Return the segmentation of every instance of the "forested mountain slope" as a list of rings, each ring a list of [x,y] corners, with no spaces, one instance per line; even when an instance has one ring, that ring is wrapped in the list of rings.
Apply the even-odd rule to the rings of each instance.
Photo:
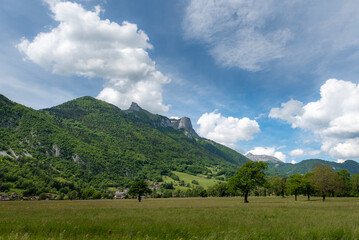
[[[269,164],[269,171],[271,174],[275,174],[285,176],[287,176],[298,173],[299,174],[304,174],[312,171],[313,166],[318,163],[322,164],[326,164],[330,166],[334,171],[339,171],[343,169],[349,170],[348,171],[352,174],[358,174],[359,172],[359,163],[355,161],[351,160],[348,160],[342,163],[340,163],[318,159],[307,159],[295,164],[279,162]]]
[[[115,106],[91,97],[84,97],[73,100],[52,108],[37,111],[13,102],[0,94],[0,157],[1,181],[10,182],[17,188],[39,189],[44,187],[41,192],[46,192],[47,188],[56,188],[67,186],[74,188],[92,187],[101,188],[126,184],[137,178],[147,178],[154,181],[159,181],[163,175],[171,175],[172,170],[194,174],[231,176],[239,166],[249,160],[242,155],[224,146],[197,136],[193,129],[173,127],[170,120],[163,116],[152,114],[142,109],[131,109],[124,111]]]

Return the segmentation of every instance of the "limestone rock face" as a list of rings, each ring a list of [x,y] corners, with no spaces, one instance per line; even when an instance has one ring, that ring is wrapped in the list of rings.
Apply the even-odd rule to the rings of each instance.
[[[141,111],[145,113],[148,117],[152,123],[155,128],[162,127],[172,127],[177,130],[185,129],[184,130],[184,134],[190,138],[196,137],[200,137],[199,136],[195,131],[193,128],[190,118],[186,117],[182,117],[181,119],[170,119],[166,117],[155,114],[153,114],[141,108],[137,103],[133,102],[132,103],[130,107],[127,111],[132,112],[139,112]],[[135,113],[136,117],[140,118],[140,116]]]
[[[137,103],[133,102],[132,102],[130,107],[129,110],[134,111],[141,111],[142,109]]]
[[[186,117],[182,117],[182,118],[178,120],[176,119],[171,119],[171,121],[172,127],[179,130],[179,129],[183,129],[185,130],[185,134],[190,137],[199,137],[198,135],[193,128],[190,118]]]
[[[179,124],[178,128],[180,129],[184,129],[188,130],[192,129],[192,127],[191,120],[187,117],[183,117],[179,120]]]
[[[160,122],[160,126],[163,127],[172,127],[172,123],[171,123],[170,119],[163,117],[165,118],[161,118]]]

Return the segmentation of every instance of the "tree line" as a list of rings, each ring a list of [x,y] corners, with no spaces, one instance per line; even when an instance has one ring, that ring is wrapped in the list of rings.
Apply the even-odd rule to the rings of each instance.
[[[244,202],[248,202],[249,196],[268,196],[273,195],[285,197],[292,196],[297,200],[298,195],[306,195],[309,201],[311,196],[321,196],[324,202],[327,197],[344,197],[359,196],[359,174],[352,175],[345,169],[335,172],[329,165],[321,164],[317,164],[313,166],[313,171],[306,174],[295,174],[288,177],[268,176],[264,173],[267,167],[267,163],[250,161],[241,166],[233,177],[229,178],[228,182],[224,182],[211,186],[206,189],[192,181],[192,187],[185,190],[176,189],[172,182],[162,184],[162,189],[158,191],[149,189],[148,182],[141,180],[133,182],[126,197],[133,197],[141,200],[143,196],[149,196],[157,198],[182,197],[219,197],[240,196],[244,196]],[[71,185],[57,183],[60,189],[57,199],[89,199],[114,198],[114,193],[107,190],[100,191],[89,188],[78,189]],[[7,183],[0,183],[0,192],[5,192],[11,190]],[[29,194],[25,191],[23,195],[35,194],[35,191]]]
[[[162,197],[204,197],[211,196],[215,197],[244,196],[244,202],[247,203],[249,195],[260,196],[264,196],[273,195],[285,197],[291,195],[296,201],[299,194],[306,195],[309,201],[311,196],[321,196],[324,202],[327,197],[344,197],[359,196],[359,174],[351,175],[347,170],[343,169],[336,173],[329,165],[323,164],[317,164],[313,166],[313,171],[303,175],[299,174],[295,174],[288,177],[266,176],[264,171],[267,167],[267,163],[261,162],[253,162],[251,161],[244,164],[236,173],[233,177],[228,180],[228,183],[221,183],[207,188],[206,190],[200,186],[184,191],[179,190],[171,191],[167,189]],[[130,192],[139,198],[138,190],[131,187]],[[147,185],[143,184],[142,187],[147,189]],[[138,186],[137,182],[134,186]],[[141,192],[146,191],[142,189]]]

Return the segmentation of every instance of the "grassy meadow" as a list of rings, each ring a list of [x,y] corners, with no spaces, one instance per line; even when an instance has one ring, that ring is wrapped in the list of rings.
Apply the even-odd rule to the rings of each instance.
[[[143,239],[359,239],[359,198],[328,198],[326,202],[322,202],[319,198],[315,198],[311,201],[307,201],[302,196],[296,203],[291,196],[287,198],[273,197],[250,197],[248,205],[243,203],[243,198],[228,198],[146,199],[140,203],[135,200],[93,200],[71,201],[21,201],[0,202],[0,239]]]

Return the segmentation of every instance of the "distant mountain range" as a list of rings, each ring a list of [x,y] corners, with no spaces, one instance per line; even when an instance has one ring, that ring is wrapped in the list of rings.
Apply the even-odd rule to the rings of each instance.
[[[359,163],[352,160],[348,160],[342,163],[338,163],[330,161],[327,161],[319,159],[307,159],[295,164],[287,163],[282,162],[282,161],[275,157],[266,155],[255,155],[251,153],[248,153],[244,155],[252,161],[259,161],[268,162],[269,166],[268,172],[273,175],[288,176],[298,173],[299,174],[304,174],[311,171],[314,165],[319,163],[320,164],[327,164],[331,166],[334,171],[338,171],[342,169],[346,169],[352,174],[359,174]]]
[[[328,164],[336,170],[347,169],[354,174],[359,172],[359,164],[354,161],[347,161],[341,164],[317,159],[306,160],[296,164],[284,163],[273,157],[267,156],[249,155],[245,156],[227,147],[210,140],[202,138],[194,131],[190,118],[172,119],[146,111],[134,102],[128,110],[122,110],[111,104],[89,97],[82,97],[48,109],[36,110],[24,106],[11,101],[4,96],[0,94],[0,182],[10,182],[17,188],[45,188],[43,192],[49,189],[68,186],[82,188],[87,187],[104,188],[121,185],[127,185],[134,179],[145,178],[155,181],[161,180],[162,176],[170,176],[176,178],[174,171],[222,179],[232,176],[240,166],[249,160],[269,162],[268,174],[288,175],[309,172],[315,163],[323,163]]]

